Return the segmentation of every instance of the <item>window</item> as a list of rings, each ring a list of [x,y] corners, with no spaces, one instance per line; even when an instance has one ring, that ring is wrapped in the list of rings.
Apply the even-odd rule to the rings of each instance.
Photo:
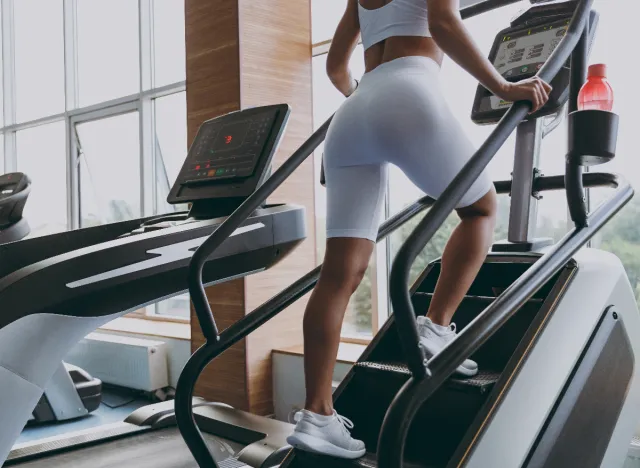
[[[65,231],[68,223],[67,214],[67,196],[66,183],[67,179],[65,139],[65,127],[63,121],[30,128],[16,132],[17,156],[17,169],[30,177],[32,182],[32,191],[25,206],[24,215],[31,227],[32,237]]]
[[[331,40],[338,24],[346,8],[348,0],[312,0],[311,4],[312,8],[312,40],[313,44]]]
[[[175,82],[186,80],[185,67],[186,60],[184,43],[185,39],[185,16],[184,5],[183,1],[167,0],[153,0],[153,30],[154,52],[154,87],[160,87]]]
[[[608,77],[615,91],[614,110],[620,117],[616,159],[606,165],[595,167],[594,171],[614,172],[622,175],[636,188],[640,186],[640,163],[635,156],[637,152],[637,110],[638,96],[635,76],[640,72],[640,65],[635,60],[628,60],[628,56],[619,48],[621,44],[628,44],[628,32],[637,27],[632,14],[626,9],[603,0],[595,0],[594,6],[601,14],[596,40],[592,50],[590,63],[606,63],[608,67]],[[594,246],[611,252],[618,256],[624,265],[632,287],[636,294],[636,299],[640,302],[640,207],[640,199],[637,194],[602,230],[594,242]],[[591,190],[590,204],[593,209],[612,193],[610,189]]]
[[[187,154],[187,137],[186,92],[182,92],[163,97],[155,100],[155,134],[156,182],[158,190],[156,212],[168,212],[176,210],[186,210],[186,206],[169,205],[166,201],[169,192],[178,175]]]
[[[13,2],[15,30],[15,72],[16,116],[18,123],[63,112],[65,105],[64,78],[64,54],[63,15],[62,0],[22,0]]]
[[[127,220],[140,217],[141,207],[139,117],[137,111],[123,115],[77,124],[76,129],[79,150],[80,226],[85,227]]]
[[[166,201],[168,193],[176,179],[186,156],[187,146],[186,93],[182,92],[163,97],[155,100],[156,173],[157,199],[156,213],[188,210],[187,205],[169,205]],[[160,317],[168,317],[190,319],[190,299],[188,294],[183,294],[158,303],[155,307],[148,308],[150,314]],[[156,0],[156,4],[162,3]]]
[[[138,2],[127,0],[77,0],[77,29],[78,39],[77,44],[79,95],[80,107],[136,93],[140,88]]]
[[[0,161],[4,171],[24,171],[33,181],[32,193],[24,210],[34,236],[173,211],[177,208],[166,203],[166,196],[187,153],[185,73],[184,0],[1,0],[0,7],[2,22],[0,41],[5,47],[0,58]],[[184,320],[189,317],[188,296],[181,296],[143,309],[137,315]]]

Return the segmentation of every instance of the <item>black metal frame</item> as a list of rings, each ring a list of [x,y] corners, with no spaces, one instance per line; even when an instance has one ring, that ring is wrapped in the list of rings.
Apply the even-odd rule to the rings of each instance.
[[[615,182],[618,188],[615,194],[590,215],[585,215],[584,222],[576,222],[576,227],[538,260],[534,266],[508,288],[472,322],[465,328],[453,342],[428,362],[419,346],[418,333],[409,287],[409,270],[417,256],[516,127],[530,109],[530,104],[519,102],[513,105],[480,149],[454,180],[409,237],[399,251],[393,264],[390,276],[390,294],[398,330],[412,378],[401,389],[387,411],[381,430],[378,446],[378,467],[383,468],[397,468],[403,466],[403,456],[406,439],[412,421],[420,407],[455,370],[458,366],[490,337],[541,287],[633,197],[633,191],[629,184],[619,179]],[[577,68],[572,72],[570,97],[572,107],[576,105],[579,87],[584,81],[587,48],[588,24],[593,0],[580,0],[564,38],[537,75],[549,83],[570,57]],[[567,167],[567,197],[569,204],[575,204],[578,188],[583,198],[581,169],[572,165]]]

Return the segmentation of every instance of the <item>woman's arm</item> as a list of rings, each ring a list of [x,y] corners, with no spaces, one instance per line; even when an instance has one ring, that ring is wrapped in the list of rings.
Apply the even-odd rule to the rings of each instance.
[[[459,14],[459,0],[427,0],[429,27],[434,40],[443,51],[473,76],[484,86],[496,95],[506,100],[511,101],[527,100],[532,102],[532,111],[537,110],[546,103],[551,87],[538,78],[534,78],[515,83],[510,83],[502,77],[491,63],[482,53],[470,35]]]
[[[357,82],[353,79],[349,66],[349,62],[354,50],[357,45],[360,33],[360,29],[358,13],[358,4],[357,0],[348,0],[347,7],[345,12],[336,30],[327,56],[326,69],[329,78],[335,87],[344,95],[348,96],[356,90]]]

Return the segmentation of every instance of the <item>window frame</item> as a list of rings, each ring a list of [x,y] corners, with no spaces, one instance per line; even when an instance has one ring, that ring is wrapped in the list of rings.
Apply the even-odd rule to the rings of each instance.
[[[4,136],[4,172],[16,172],[18,165],[16,135],[18,131],[42,125],[61,121],[65,121],[67,209],[67,229],[78,229],[80,224],[80,204],[78,150],[75,124],[112,117],[137,110],[139,117],[140,147],[140,186],[141,216],[151,216],[158,213],[159,204],[156,177],[156,156],[155,99],[186,91],[186,79],[159,87],[154,87],[154,37],[153,0],[138,0],[140,82],[137,93],[78,108],[79,86],[77,60],[77,10],[78,0],[63,0],[64,68],[65,111],[54,115],[45,116],[29,121],[17,123],[16,115],[15,38],[14,5],[17,0],[2,0],[0,4],[2,51],[2,100],[4,123],[0,128],[0,134]],[[190,322],[186,318],[157,315],[155,304],[133,313],[133,317],[166,322]]]

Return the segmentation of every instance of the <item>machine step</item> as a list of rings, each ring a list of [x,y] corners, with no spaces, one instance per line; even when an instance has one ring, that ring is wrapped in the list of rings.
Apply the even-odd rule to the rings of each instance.
[[[340,459],[326,456],[309,453],[298,450],[295,453],[295,462],[293,466],[297,466],[307,468],[378,468],[376,453],[369,452],[359,459],[353,460]],[[436,468],[436,466],[411,462],[404,462],[404,468]]]
[[[469,378],[464,378],[454,377],[449,379],[445,387],[458,390],[483,394],[491,390],[500,377],[500,373],[489,370],[481,370],[476,376]],[[411,373],[406,365],[401,363],[360,362],[355,365],[357,369],[374,374],[387,374],[398,380],[406,381],[411,375]]]

